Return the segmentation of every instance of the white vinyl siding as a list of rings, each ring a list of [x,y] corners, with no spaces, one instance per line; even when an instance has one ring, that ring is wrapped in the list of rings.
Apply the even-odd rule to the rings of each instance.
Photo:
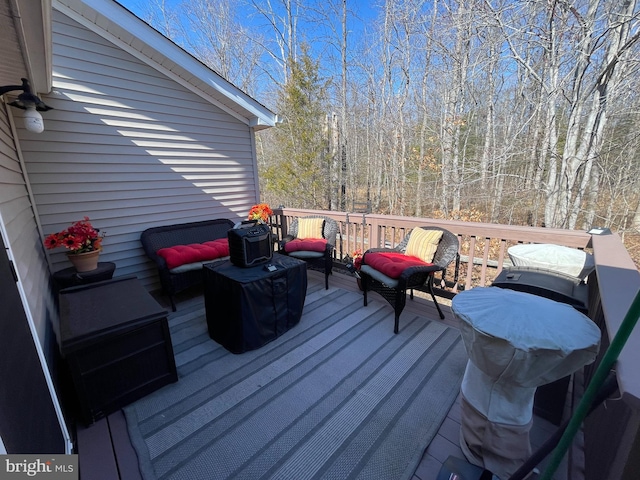
[[[5,105],[0,102],[0,215],[5,226],[9,243],[15,262],[16,273],[20,279],[39,340],[45,352],[49,351],[51,338],[47,339],[49,313],[51,306],[49,291],[49,273],[43,248],[37,228],[34,213],[20,164],[15,142],[13,139]]]
[[[145,257],[139,241],[140,233],[147,227],[215,218],[243,219],[258,197],[253,133],[249,126],[198,96],[172,79],[55,10],[53,16],[53,92],[42,99],[55,109],[44,113],[45,133],[30,136],[21,146],[44,233],[56,232],[85,216],[89,216],[94,226],[106,233],[101,260],[116,262],[116,276],[135,274],[151,289],[158,287],[155,269]],[[69,266],[62,250],[51,255],[55,271]]]

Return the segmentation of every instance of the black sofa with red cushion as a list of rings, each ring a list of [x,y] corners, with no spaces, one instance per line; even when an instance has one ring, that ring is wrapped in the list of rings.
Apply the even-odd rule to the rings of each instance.
[[[147,256],[156,264],[163,291],[169,298],[173,311],[177,311],[173,295],[203,281],[202,264],[227,259],[229,254],[228,249],[227,232],[234,227],[234,222],[228,219],[208,220],[148,228],[141,233],[141,242]]]

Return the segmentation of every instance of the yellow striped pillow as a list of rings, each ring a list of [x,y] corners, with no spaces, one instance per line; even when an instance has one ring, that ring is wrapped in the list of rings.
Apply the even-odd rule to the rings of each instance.
[[[304,218],[298,220],[298,227],[297,238],[302,239],[310,238],[311,239],[323,239],[324,218]]]
[[[405,254],[417,257],[427,263],[432,263],[434,256],[443,233],[441,230],[427,230],[420,228],[414,228],[411,233],[406,249]]]

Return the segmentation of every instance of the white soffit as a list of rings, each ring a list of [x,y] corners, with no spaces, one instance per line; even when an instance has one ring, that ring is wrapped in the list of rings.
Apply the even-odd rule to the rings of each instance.
[[[168,76],[195,93],[256,130],[276,126],[277,115],[223,78],[183,49],[113,0],[52,0],[54,8],[113,43],[142,61]]]

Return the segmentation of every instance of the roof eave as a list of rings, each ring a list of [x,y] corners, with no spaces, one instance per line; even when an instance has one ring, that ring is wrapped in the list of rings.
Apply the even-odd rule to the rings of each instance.
[[[15,14],[14,20],[20,43],[24,62],[31,85],[36,93],[50,93],[52,86],[52,49],[51,26],[51,6],[52,0],[42,0],[25,3],[18,0],[11,0],[11,7]],[[20,79],[15,79],[18,84]]]

